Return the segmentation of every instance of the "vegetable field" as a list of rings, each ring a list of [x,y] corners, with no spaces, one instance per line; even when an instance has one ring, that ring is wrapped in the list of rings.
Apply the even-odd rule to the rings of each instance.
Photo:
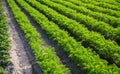
[[[0,0],[0,74],[56,74],[120,74],[120,1],[118,0]]]

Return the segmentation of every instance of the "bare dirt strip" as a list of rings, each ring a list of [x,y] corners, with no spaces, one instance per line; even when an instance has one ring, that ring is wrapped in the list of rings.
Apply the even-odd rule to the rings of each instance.
[[[9,32],[11,44],[11,48],[9,52],[10,56],[10,62],[11,62],[7,68],[7,74],[42,74],[41,70],[39,70],[39,67],[38,70],[40,71],[38,72],[34,72],[37,70],[33,70],[37,67],[38,67],[35,60],[35,59],[29,44],[28,43],[28,42],[25,37],[23,32],[15,20],[11,11],[7,4],[6,0],[3,0],[4,10],[5,12],[4,13],[6,14],[8,23],[9,23]]]

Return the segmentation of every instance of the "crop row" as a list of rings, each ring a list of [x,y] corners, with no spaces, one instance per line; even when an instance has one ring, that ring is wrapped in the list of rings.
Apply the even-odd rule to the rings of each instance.
[[[83,6],[86,7],[86,8],[96,12],[101,12],[109,15],[114,16],[119,18],[120,16],[120,12],[119,11],[115,11],[110,9],[103,8],[98,6],[95,6],[91,4],[87,4],[77,0],[65,0],[68,1],[79,6]]]
[[[49,1],[43,1],[41,0],[41,4],[42,3],[52,8],[62,14],[70,18],[75,20],[80,23],[81,23],[86,26],[91,30],[93,30],[99,32],[104,35],[104,36],[109,38],[112,39],[118,40],[120,38],[119,35],[118,35],[116,30],[118,30],[118,28],[116,29],[109,25],[109,24],[103,22],[97,21],[99,20],[94,19],[91,17],[84,15],[80,13],[77,13],[76,11],[64,6],[53,2],[48,0]],[[120,33],[119,31],[118,33]]]
[[[119,3],[120,4],[120,3],[116,2],[115,0],[108,1],[110,0],[94,0],[98,2],[103,2],[113,5],[119,6],[120,7]]]
[[[92,73],[90,74],[97,73],[101,73],[103,74],[108,73],[112,74],[117,73],[119,73],[119,68],[118,68],[114,65],[110,65],[108,66],[106,61],[101,59],[100,58],[99,56],[94,53],[93,54],[90,48],[89,50],[85,48],[81,45],[81,43],[76,42],[76,40],[68,35],[68,33],[60,29],[59,28],[57,25],[50,21],[42,14],[38,11],[31,7],[23,0],[16,0],[26,12],[30,13],[29,14],[33,19],[33,20],[37,22],[39,26],[41,26],[43,30],[45,30],[48,35],[49,33],[49,37],[50,37],[56,41],[63,47],[65,51],[69,53],[69,57],[70,57],[75,61],[78,66],[83,66],[87,73]],[[35,3],[36,6],[36,2],[33,0],[27,0],[27,1]]]
[[[42,3],[45,2],[47,3],[49,1],[47,0],[48,1],[44,0],[40,0],[40,4],[39,2],[34,2],[34,5],[31,1],[30,4],[35,7],[39,10],[39,11],[43,13],[50,19],[59,25],[63,27],[62,28],[66,29],[67,30],[71,33],[72,33],[73,36],[79,40],[82,40],[84,43],[84,41],[89,44],[89,46],[93,48],[101,55],[105,56],[105,58],[108,58],[112,60],[117,64],[119,65],[120,59],[119,60],[120,54],[119,56],[120,51],[120,47],[113,41],[109,40],[105,40],[105,38],[101,35],[98,33],[90,31],[82,25],[73,20],[70,19],[60,14],[48,7],[42,4],[41,3]]]
[[[92,12],[94,11],[89,10],[86,8],[82,6],[80,7],[73,4],[69,2],[62,0],[58,1],[60,0],[51,0],[54,2],[61,4],[74,10],[76,10],[76,11],[81,13],[92,17],[98,20],[98,21],[102,21],[111,25],[114,27],[116,27],[120,26],[120,19],[119,19],[115,17],[111,16],[101,13],[97,12]],[[103,18],[103,16],[104,16],[104,17]]]
[[[9,62],[9,57],[8,52],[10,45],[9,47],[9,42],[8,29],[8,23],[7,23],[5,14],[2,12],[4,12],[2,4],[2,0],[0,0],[0,74],[4,74],[5,73],[5,69],[7,65]]]
[[[85,3],[90,3],[96,6],[99,6],[104,8],[108,8],[113,10],[120,11],[120,8],[117,6],[113,5],[103,2],[99,2],[87,0],[80,0]]]
[[[120,0],[114,0],[119,3],[120,3]]]
[[[43,40],[39,38],[41,38],[41,36],[36,30],[30,23],[30,22],[27,18],[25,14],[21,12],[21,11],[15,3],[14,0],[7,0],[9,4],[9,5],[11,8],[16,20],[24,32],[25,35],[29,42],[29,44],[30,44],[33,51],[37,60],[37,63],[42,67],[44,74],[69,74],[70,72],[68,68],[65,68],[65,65],[60,64],[60,60],[57,56],[54,50],[54,48],[50,47],[45,47],[44,44]]]

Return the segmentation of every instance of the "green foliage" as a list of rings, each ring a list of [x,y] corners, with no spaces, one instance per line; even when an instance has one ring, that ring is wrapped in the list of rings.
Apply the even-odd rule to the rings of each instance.
[[[88,9],[82,6],[80,7],[76,5],[66,1],[62,0],[58,1],[60,0],[50,0],[56,3],[58,3],[70,8],[77,11],[77,15],[79,12],[81,13],[92,17],[98,20],[98,21],[102,21],[109,24],[113,26],[113,27],[120,26],[120,19],[116,18],[117,17],[107,15],[99,12],[95,12]],[[104,17],[103,18],[103,16],[104,16]],[[89,18],[90,18],[90,17],[89,16]]]
[[[115,28],[114,28],[108,24],[105,23],[92,18],[92,17],[87,16],[80,13],[76,13],[78,12],[62,5],[49,1],[45,1],[45,3],[42,3],[54,9],[60,13],[67,16],[68,17],[75,20],[80,23],[81,23],[90,29],[94,30],[95,31],[99,32],[104,35],[112,39],[118,39],[116,36],[118,35],[114,32],[116,32]],[[115,18],[117,19],[113,21],[115,22],[112,22],[113,19],[110,20],[112,21],[108,20],[110,21],[106,20],[109,22],[111,22],[115,24],[117,23],[116,20],[118,21],[118,25],[120,23],[119,19]],[[102,15],[101,17],[103,17]]]
[[[104,2],[97,2],[93,0],[92,1],[90,0],[80,0],[85,3],[90,3],[96,6],[100,6],[101,7],[110,9],[118,11],[120,11],[120,10],[119,6],[112,5]]]
[[[120,73],[119,68],[116,67],[118,66],[112,65],[106,65],[108,64],[107,61],[100,59],[100,58],[97,54],[93,53],[92,53],[91,49],[89,50],[85,48],[80,44],[82,43],[77,42],[74,38],[70,37],[68,33],[67,32],[60,29],[59,28],[57,25],[47,19],[47,17],[46,17],[38,11],[28,5],[25,1],[21,0],[17,0],[17,1],[25,11],[29,13],[29,14],[34,20],[35,21],[39,24],[38,25],[42,27],[42,29],[46,31],[46,32],[49,36],[50,37],[59,43],[64,49],[66,51],[69,53],[69,57],[73,60],[75,61],[78,66],[82,66],[86,71],[86,73],[91,74],[113,74],[117,73],[118,74]],[[43,7],[43,6],[44,5],[40,4],[34,0],[28,0],[26,1],[32,4],[32,5],[37,7],[37,8],[41,7],[41,9],[45,9],[44,11],[51,13],[48,11],[51,10],[47,7]],[[61,22],[65,23],[69,23],[70,26],[71,24],[70,25],[70,21],[67,20],[63,18],[62,17]],[[52,14],[50,15],[54,14],[56,15],[56,13],[52,12],[51,12]],[[57,18],[59,16],[56,16],[56,19],[60,19],[59,20],[61,19]],[[71,27],[73,26],[70,27],[72,28],[75,26]],[[54,19],[55,19],[55,18],[51,17]],[[50,17],[49,15],[48,17]],[[94,67],[95,66],[97,67]]]
[[[118,0],[114,1],[116,0],[109,0],[111,1],[107,0],[93,0],[99,2],[103,2],[107,3],[111,5],[114,5],[120,7],[120,3],[116,2]]]
[[[0,74],[6,74],[5,71],[5,69],[4,68],[0,66]]]
[[[8,29],[8,23],[7,23],[5,14],[2,12],[4,12],[2,4],[2,0],[0,0],[0,74],[5,74],[5,68],[9,62],[9,58],[8,51],[10,47],[9,42]]]
[[[114,0],[119,3],[120,3],[120,1],[118,0]]]
[[[77,39],[82,40],[88,43],[89,43],[89,45],[95,49],[99,54],[105,56],[105,58],[110,59],[116,63],[118,65],[119,65],[118,60],[120,63],[120,54],[119,56],[120,52],[120,48],[115,42],[110,40],[106,40],[103,36],[95,32],[92,32],[90,31],[82,25],[73,20],[69,19],[66,17],[60,14],[46,6],[37,2],[33,2],[35,3],[33,5],[32,2],[29,1],[30,4],[34,6],[42,12],[53,21],[57,23],[57,24],[61,26],[65,29],[66,29],[71,33],[72,33],[74,37],[77,37]],[[44,0],[40,0],[41,3],[45,3],[49,4],[49,1],[47,0],[48,1]],[[50,3],[51,5],[51,2]],[[118,55],[115,55],[116,54]]]
[[[31,24],[26,15],[22,12],[21,11],[15,3],[14,0],[7,0],[8,3],[10,7],[11,8],[15,18],[16,18],[16,20],[24,32],[25,35],[29,42],[29,44],[30,44],[36,58],[38,64],[42,67],[44,74],[70,74],[70,70],[69,69],[64,66],[66,65],[61,64],[60,61],[59,57],[57,56],[54,50],[55,49],[51,47],[47,47],[43,45],[44,43],[42,39],[41,40],[41,36]],[[25,9],[27,7],[26,3],[22,2],[21,3],[21,4],[25,5]]]
[[[86,7],[86,8],[91,10],[95,12],[101,12],[109,15],[114,16],[119,18],[120,16],[120,12],[118,11],[116,11],[114,10],[101,7],[92,5],[93,4],[88,4],[84,3],[79,0],[65,0],[68,1],[79,6],[83,6]]]

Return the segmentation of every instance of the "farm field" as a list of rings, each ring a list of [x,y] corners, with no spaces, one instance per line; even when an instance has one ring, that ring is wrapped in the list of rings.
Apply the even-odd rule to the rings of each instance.
[[[118,0],[0,0],[0,74],[120,74],[120,1]]]

